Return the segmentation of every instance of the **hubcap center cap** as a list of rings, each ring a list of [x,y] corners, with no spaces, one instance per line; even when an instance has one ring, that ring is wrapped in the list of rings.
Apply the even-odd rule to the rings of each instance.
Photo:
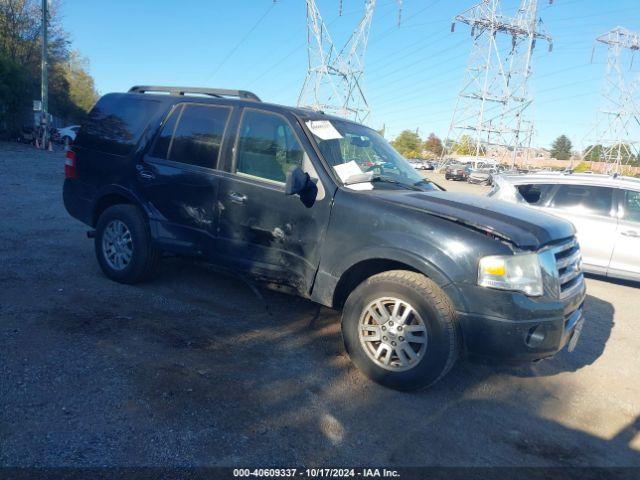
[[[414,368],[424,356],[427,346],[426,326],[424,321],[412,305],[401,299],[390,297],[385,297],[372,301],[363,311],[360,321],[360,330],[359,334],[360,342],[369,358],[378,366],[391,371],[405,371]]]

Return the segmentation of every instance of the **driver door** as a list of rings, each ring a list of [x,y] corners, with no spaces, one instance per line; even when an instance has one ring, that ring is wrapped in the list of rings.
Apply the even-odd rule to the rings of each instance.
[[[326,193],[308,153],[313,152],[309,143],[295,118],[271,111],[245,107],[242,112],[235,143],[233,160],[228,173],[220,181],[218,234],[220,255],[229,259],[236,267],[273,282],[292,286],[304,295],[309,293],[318,267],[320,247],[328,224],[332,200]],[[303,202],[298,195],[287,196],[284,192],[286,174],[291,167],[302,167],[309,175],[318,189],[312,203]]]

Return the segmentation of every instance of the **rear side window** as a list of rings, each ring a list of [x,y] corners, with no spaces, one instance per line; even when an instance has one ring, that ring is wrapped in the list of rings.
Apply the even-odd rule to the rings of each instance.
[[[226,107],[192,104],[186,104],[181,108],[174,109],[165,123],[157,139],[152,152],[152,156],[191,165],[209,168],[216,168],[220,148],[231,109]]]
[[[576,213],[605,216],[609,216],[612,208],[613,189],[608,187],[600,187],[580,185],[560,185],[554,197],[552,206],[556,208],[572,211]]]
[[[523,197],[526,202],[532,205],[544,205],[547,201],[553,185],[545,184],[526,184],[524,185],[519,185],[516,187],[521,196]]]
[[[103,96],[90,113],[87,121],[80,130],[76,144],[88,149],[116,155],[125,155],[129,154],[137,142],[152,117],[160,107],[160,102],[147,98],[130,95],[116,95]]]
[[[171,111],[168,118],[164,122],[162,130],[156,139],[152,150],[151,155],[158,158],[167,159],[170,146],[178,119],[182,110],[182,106],[179,106]]]
[[[640,192],[636,191],[631,191],[627,190],[624,194],[623,219],[629,221],[636,222],[640,222]]]

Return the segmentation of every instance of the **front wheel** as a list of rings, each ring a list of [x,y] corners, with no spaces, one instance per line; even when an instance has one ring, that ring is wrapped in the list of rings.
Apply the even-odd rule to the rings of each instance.
[[[458,358],[460,343],[455,311],[448,297],[433,281],[416,272],[397,270],[374,275],[357,287],[347,299],[342,318],[342,330],[345,347],[355,365],[372,380],[385,386],[399,390],[412,390],[430,386],[446,375]]]
[[[104,274],[111,279],[118,282],[128,284],[137,283],[149,277],[157,265],[159,257],[159,252],[151,243],[148,226],[145,217],[137,207],[132,205],[116,205],[105,210],[99,218],[96,228],[95,243],[95,249],[98,262]]]

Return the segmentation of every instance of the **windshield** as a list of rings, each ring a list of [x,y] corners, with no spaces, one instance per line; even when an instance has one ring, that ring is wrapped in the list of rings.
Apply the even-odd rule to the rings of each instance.
[[[367,127],[346,121],[334,120],[316,120],[305,122],[312,133],[320,151],[325,159],[345,185],[349,188],[361,190],[379,188],[390,185],[419,190],[439,190],[439,188],[423,177],[377,132]]]

